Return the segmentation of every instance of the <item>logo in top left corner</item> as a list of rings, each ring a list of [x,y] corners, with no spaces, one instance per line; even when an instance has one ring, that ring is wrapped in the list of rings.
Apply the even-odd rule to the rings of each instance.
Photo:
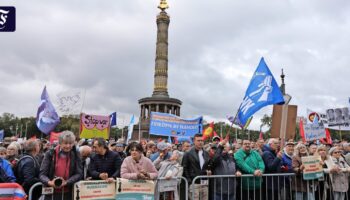
[[[14,32],[16,28],[16,11],[15,7],[8,7],[0,6],[0,32]]]

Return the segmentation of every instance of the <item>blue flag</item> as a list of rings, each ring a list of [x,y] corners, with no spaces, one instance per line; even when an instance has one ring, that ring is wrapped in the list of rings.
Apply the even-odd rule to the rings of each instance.
[[[135,123],[135,118],[133,114],[130,120],[130,122],[128,128],[128,134],[126,144],[128,144],[128,142],[131,138],[133,130],[133,127]]]
[[[114,112],[110,115],[110,125],[111,127],[117,125],[117,114],[118,113]]]
[[[283,104],[284,102],[283,96],[277,84],[277,83],[269,69],[264,60],[264,58],[261,58],[260,62],[254,74],[246,91],[246,93],[242,103],[241,104],[238,111],[238,115],[235,123],[241,126],[244,126],[249,118],[252,115],[263,107],[273,104]]]
[[[37,126],[40,131],[46,134],[48,134],[52,131],[53,131],[56,126],[60,123],[60,120],[58,115],[53,105],[50,100],[45,86],[43,91],[41,95],[41,103],[39,107],[37,112],[36,123]]]
[[[4,129],[0,130],[0,141],[3,141],[4,135],[4,130],[2,130]]]

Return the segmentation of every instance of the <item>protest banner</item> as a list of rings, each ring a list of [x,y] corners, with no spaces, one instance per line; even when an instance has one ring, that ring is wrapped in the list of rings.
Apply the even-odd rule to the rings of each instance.
[[[342,126],[349,127],[350,123],[349,107],[345,107],[343,108],[328,109],[326,110],[327,116],[328,125],[329,127],[336,126]]]
[[[308,141],[318,140],[319,139],[326,138],[325,129],[323,125],[319,124],[305,124],[304,127],[305,140]]]
[[[115,183],[107,183],[107,182],[103,180],[98,180],[100,181],[81,181],[76,184],[74,188],[74,199],[87,200],[96,200],[100,199],[107,200],[115,200],[116,190]]]
[[[154,200],[154,193],[155,185],[153,181],[145,180],[131,180],[120,178],[117,179],[116,194],[116,200],[131,200],[129,199],[136,200]]]
[[[202,131],[202,117],[200,117],[193,119],[183,119],[175,115],[164,113],[155,112],[151,112],[150,130],[150,134],[156,135],[169,136],[188,136],[192,137],[197,133],[201,133]]]
[[[85,90],[75,89],[71,90],[70,90],[63,92],[61,92],[56,95],[55,103],[56,105],[57,111],[62,117],[62,115],[79,114],[81,111],[83,106],[85,95]]]
[[[317,179],[323,177],[324,173],[323,172],[323,168],[321,164],[320,165],[321,157],[319,156],[307,156],[305,157],[301,157],[302,161],[302,163],[304,166],[305,167],[303,171],[303,179],[306,180],[310,180]]]
[[[81,115],[80,122],[80,138],[87,138],[85,139],[100,137],[107,139],[109,138],[110,125],[110,117],[108,116],[90,115],[82,113]]]
[[[165,179],[163,180],[158,180],[158,191],[161,192],[176,191],[177,189],[178,184],[178,180],[176,179]]]

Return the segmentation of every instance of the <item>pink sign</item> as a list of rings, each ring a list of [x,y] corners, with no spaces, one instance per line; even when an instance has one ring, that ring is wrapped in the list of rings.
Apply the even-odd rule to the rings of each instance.
[[[90,115],[87,114],[82,114],[81,119],[81,121],[83,125],[86,129],[92,129],[95,127],[99,130],[103,130],[109,127],[109,120],[110,120],[109,116]]]

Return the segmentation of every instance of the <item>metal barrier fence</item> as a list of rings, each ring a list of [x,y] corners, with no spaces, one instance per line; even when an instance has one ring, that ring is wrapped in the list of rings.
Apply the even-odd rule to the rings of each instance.
[[[168,179],[164,178],[158,178],[156,182],[155,189],[155,199],[161,200],[172,199],[183,199],[187,200],[188,198],[188,183],[186,178],[182,177],[177,177],[179,178],[172,178]],[[40,182],[39,182],[35,184],[30,188],[28,196],[28,200],[33,200],[33,193],[34,189],[38,187],[42,187],[44,185]],[[74,183],[74,188],[77,187],[78,183]],[[184,191],[185,192],[181,193],[181,190],[182,186]],[[175,181],[175,185],[174,183],[173,181]],[[163,187],[166,186],[168,187]],[[176,189],[173,188],[175,187]]]
[[[32,185],[29,191],[28,198],[28,200],[32,200],[33,196],[33,192],[35,188],[40,187],[38,186],[42,187],[44,185],[40,182],[35,183],[33,186]]]
[[[159,196],[158,200],[172,200],[177,198],[183,200],[191,199],[192,200],[230,200],[234,199],[241,200],[290,200],[294,199],[311,200],[336,200],[340,198],[335,198],[334,194],[339,195],[333,191],[332,182],[329,175],[325,174],[324,178],[319,180],[304,181],[301,176],[298,176],[293,173],[285,173],[281,174],[263,174],[262,177],[258,177],[251,175],[243,175],[239,177],[232,175],[222,175],[198,176],[194,178],[190,187],[186,178],[182,177],[175,179],[177,182],[177,192],[166,191],[162,191],[158,188],[165,185],[167,180],[164,178],[157,179],[156,189],[155,200]],[[33,190],[37,187],[42,186],[42,183],[36,183],[30,188],[28,196],[28,200],[33,200]],[[349,190],[341,195],[345,195],[343,199],[350,199]]]
[[[291,173],[283,173],[281,174],[264,174],[260,177],[252,175],[243,175],[239,177],[232,175],[222,175],[198,176],[194,178],[189,188],[190,196],[189,196],[191,200],[233,200],[235,199],[240,200],[320,200],[326,200],[349,199],[349,191],[342,193],[333,192],[332,181],[327,173],[322,179],[316,180],[308,180],[310,181],[303,180],[302,176]],[[338,195],[344,195],[344,198],[339,198]]]

